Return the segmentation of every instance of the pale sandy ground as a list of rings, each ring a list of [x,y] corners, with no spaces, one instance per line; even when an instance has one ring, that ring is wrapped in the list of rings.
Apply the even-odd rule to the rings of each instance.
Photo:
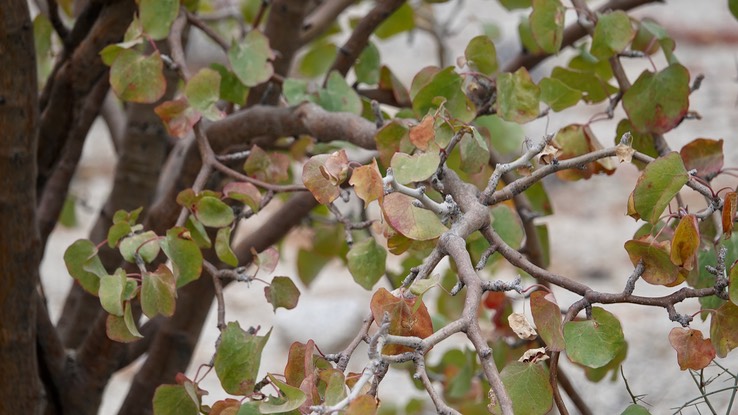
[[[640,225],[624,215],[626,199],[637,178],[637,170],[626,164],[610,177],[597,177],[585,182],[570,183],[548,182],[547,186],[557,214],[541,220],[549,225],[553,255],[552,270],[569,276],[603,291],[620,291],[632,268],[622,245]],[[667,2],[668,7],[650,6],[639,10],[637,15],[655,17],[677,36],[677,54],[692,74],[703,73],[706,77],[701,89],[691,96],[691,109],[702,114],[702,121],[687,121],[666,136],[674,150],[697,137],[725,138],[726,166],[738,166],[738,146],[736,142],[738,85],[736,68],[738,25],[728,12],[725,0],[698,1],[680,0]],[[326,268],[310,289],[304,289],[297,310],[274,312],[264,299],[262,285],[232,286],[226,290],[227,318],[240,320],[242,326],[274,327],[274,333],[265,350],[262,362],[262,372],[283,372],[287,349],[292,342],[313,338],[324,352],[336,352],[354,333],[367,309],[371,294],[354,284],[346,271],[335,264]],[[668,343],[667,334],[676,324],[669,322],[665,310],[625,306],[606,307],[621,318],[630,350],[623,368],[634,393],[646,395],[645,400],[654,414],[671,413],[673,408],[699,395],[688,374],[678,370],[675,353]],[[93,130],[72,191],[89,207],[78,206],[81,224],[75,229],[58,228],[52,237],[41,271],[55,320],[71,281],[64,270],[62,255],[66,246],[79,237],[85,237],[109,191],[113,160],[105,127],[98,123]],[[469,38],[480,33],[480,21],[497,21],[502,33],[497,52],[504,58],[513,53],[517,17],[510,17],[491,0],[465,1],[466,9],[457,16],[452,27],[464,29],[449,38],[450,50],[462,51]],[[381,45],[383,60],[409,84],[409,78],[423,66],[435,63],[435,47],[425,35],[417,34],[411,44],[402,36]],[[567,368],[569,374],[596,414],[618,414],[628,405],[629,399],[622,382],[593,384],[585,380],[579,368]],[[424,396],[413,388],[405,372],[390,371],[379,391],[385,401],[402,401],[414,396]],[[136,365],[119,373],[108,387],[101,414],[114,414],[128,389],[128,383]],[[187,375],[193,376],[199,365],[210,360],[217,335],[212,311]],[[571,122],[583,122],[596,110],[575,108],[552,116],[548,128],[549,133]],[[611,144],[615,123],[602,122],[592,126],[603,145]],[[295,276],[293,249],[287,249],[275,274]],[[545,119],[526,125],[527,134],[536,139],[546,133]],[[222,396],[213,373],[202,386],[211,392],[208,403]],[[632,80],[647,66],[646,61],[626,62]],[[636,292],[654,295],[664,290],[640,284]],[[565,305],[579,298],[557,291],[559,302]],[[357,353],[354,358],[354,369],[359,369],[365,361],[365,354]],[[734,354],[723,363],[738,372],[738,363]],[[726,38],[733,42],[702,43],[689,40]],[[697,311],[696,302],[679,306],[682,313]],[[725,413],[725,399],[716,398],[718,413]],[[445,16],[456,11],[446,6],[439,9]],[[714,389],[730,386],[721,380],[714,382]],[[444,347],[438,347],[429,358],[439,357]],[[697,323],[693,326],[709,333],[709,326]],[[453,62],[456,56],[449,54],[447,62]],[[682,413],[698,413],[694,407]],[[547,64],[566,60],[562,57]]]

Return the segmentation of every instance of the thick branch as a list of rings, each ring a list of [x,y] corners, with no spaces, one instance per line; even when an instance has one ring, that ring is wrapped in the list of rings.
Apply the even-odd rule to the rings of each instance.
[[[357,0],[326,0],[306,17],[301,29],[300,44],[303,45],[312,41],[318,37],[335,22],[338,16]]]

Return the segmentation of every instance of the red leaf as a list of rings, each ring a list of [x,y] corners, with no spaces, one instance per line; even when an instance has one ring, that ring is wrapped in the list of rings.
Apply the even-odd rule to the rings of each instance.
[[[680,151],[680,154],[687,170],[696,169],[698,176],[709,181],[719,173],[723,166],[724,157],[723,150],[723,139],[717,140],[702,138],[698,138],[685,145]]]
[[[716,352],[710,339],[703,339],[703,335],[701,331],[691,329],[674,327],[669,334],[669,340],[672,346],[677,352],[677,359],[681,370],[691,369],[694,370],[699,370],[707,367],[716,356]]]
[[[376,323],[381,326],[385,313],[388,313],[390,321],[389,334],[404,336],[413,336],[424,338],[430,336],[433,332],[432,322],[427,309],[420,299],[416,298],[409,299],[397,297],[385,289],[381,287],[373,296],[370,305],[371,310]],[[395,355],[414,350],[408,347],[394,344],[389,344],[384,346],[382,351],[384,354]],[[420,306],[416,306],[416,301],[421,301]]]

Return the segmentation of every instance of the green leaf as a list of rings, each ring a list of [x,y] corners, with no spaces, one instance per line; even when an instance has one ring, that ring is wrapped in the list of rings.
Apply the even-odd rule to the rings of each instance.
[[[539,105],[540,89],[532,80],[528,72],[525,68],[520,68],[514,73],[503,73],[498,76],[497,81],[497,99],[496,103],[498,116],[506,120],[522,124],[537,118],[539,114]]]
[[[137,338],[141,338],[143,337],[137,329],[136,320],[133,315],[132,311],[132,307],[130,301],[126,301],[124,304],[124,312],[123,317],[124,323],[127,329],[131,335]]]
[[[215,247],[216,254],[221,261],[233,267],[238,266],[238,260],[230,245],[231,227],[223,227],[218,230],[216,238]]]
[[[345,379],[343,373],[337,370],[330,370],[329,372],[325,394],[325,405],[334,405],[342,400],[346,397],[346,390]]]
[[[617,10],[600,16],[595,27],[591,49],[591,54],[603,61],[625,50],[634,38],[636,32],[633,28],[628,14],[621,10]]]
[[[282,92],[286,100],[289,105],[297,105],[306,101],[314,102],[318,99],[313,95],[308,92],[308,84],[306,81],[292,78],[288,78],[284,80],[282,87]]]
[[[689,71],[683,66],[679,64],[673,64],[658,73],[645,71],[640,75],[631,88],[626,91],[623,97],[623,107],[630,119],[634,128],[637,132],[662,134],[671,130],[680,123],[688,111],[690,90],[689,81]]]
[[[168,37],[171,26],[179,11],[179,0],[139,0],[139,17],[144,31],[154,40],[161,40]]]
[[[468,174],[475,174],[480,172],[489,162],[490,154],[486,140],[477,129],[472,129],[472,133],[463,135],[459,143],[461,160],[461,170]]]
[[[224,390],[231,395],[239,395],[244,396],[253,393],[260,364],[262,351],[269,338],[271,330],[264,336],[256,336],[242,330],[238,322],[229,322],[226,327],[221,333],[220,340],[214,359],[214,368]]]
[[[738,0],[728,0],[728,6],[731,13],[737,20],[738,18]]]
[[[599,150],[603,148],[588,125],[573,124],[562,128],[557,132],[554,141],[557,147],[561,149],[559,156],[559,160],[565,160]],[[602,173],[610,175],[614,172],[615,166],[610,158],[604,158],[597,161],[588,163],[580,169],[570,169],[557,172],[557,176],[564,180],[570,180],[589,179],[592,175]]]
[[[634,267],[641,259],[644,264],[644,271],[641,278],[650,284],[670,286],[679,280],[679,269],[673,263],[665,246],[654,241],[628,240],[624,246]]]
[[[91,241],[84,239],[79,239],[73,243],[65,250],[64,257],[64,262],[69,273],[80,285],[85,291],[97,296],[99,289],[101,275],[108,275],[97,253],[97,249]]]
[[[263,181],[271,183],[279,183],[289,179],[289,169],[290,159],[286,154],[274,152],[268,153],[256,145],[251,148],[251,153],[244,164],[244,169],[248,175]]]
[[[332,112],[349,112],[358,115],[362,113],[362,106],[360,97],[356,92],[337,71],[332,71],[329,76],[326,83],[326,88],[319,91],[317,103],[326,110]]]
[[[138,254],[144,262],[149,263],[153,261],[159,253],[160,249],[159,238],[153,231],[147,231],[142,233],[136,234],[125,238],[120,241],[119,250],[125,261],[132,263],[136,263],[135,255]]]
[[[205,228],[202,223],[195,218],[194,215],[189,215],[187,221],[185,222],[185,226],[188,231],[191,238],[197,245],[198,247],[207,249],[211,247],[212,243],[208,234]]]
[[[588,103],[597,103],[605,100],[610,95],[619,90],[608,83],[593,72],[569,69],[560,67],[555,67],[551,73],[551,78],[560,80],[571,88],[581,91],[583,100]]]
[[[223,187],[223,194],[228,198],[242,202],[247,206],[255,213],[259,211],[260,205],[263,197],[257,187],[248,182],[230,182]]]
[[[174,275],[166,265],[160,264],[155,272],[147,272],[142,275],[141,296],[141,307],[143,312],[147,317],[152,318],[157,314],[161,314],[167,317],[171,317],[174,313],[176,304],[177,293],[176,292],[176,281]]]
[[[403,142],[409,144],[408,147],[410,147],[409,135],[409,131],[408,127],[398,120],[393,120],[385,125],[376,132],[375,139],[377,145],[377,149],[380,154],[380,161],[384,167],[390,166],[392,157],[403,147]]]
[[[129,330],[123,317],[116,316],[112,314],[108,314],[106,321],[106,336],[112,340],[123,343],[128,343],[138,341],[141,337],[135,335]]]
[[[526,363],[515,361],[507,364],[499,374],[513,404],[513,412],[517,414],[540,415],[546,414],[551,409],[553,402],[553,392],[550,384],[548,371],[544,364],[540,362],[536,363]]]
[[[159,385],[156,389],[153,399],[153,405],[154,415],[196,415],[200,413],[199,408],[199,402],[195,402],[186,390],[184,386],[180,385]]]
[[[672,152],[655,160],[646,167],[639,177],[633,194],[634,208],[636,213],[642,218],[652,224],[657,223],[663,211],[683,186],[689,179],[688,175],[681,158],[678,153]]]
[[[425,72],[421,71],[414,79],[412,85],[416,90],[415,94],[411,88],[412,104],[413,109],[419,117],[426,115],[430,110],[434,110],[440,106],[445,101],[444,106],[452,116],[466,122],[471,121],[476,115],[473,109],[473,105],[466,96],[463,90],[463,79],[455,72],[453,67],[449,67],[432,74],[429,71]]]
[[[229,206],[216,197],[209,196],[205,196],[196,201],[194,212],[195,217],[205,226],[218,228],[228,226],[232,224],[235,218],[233,211],[230,206]]]
[[[471,69],[487,75],[492,75],[497,71],[498,65],[495,46],[491,39],[484,35],[474,37],[470,40],[465,50],[465,56],[468,64]]]
[[[255,86],[269,80],[273,74],[274,70],[271,61],[276,57],[269,46],[269,39],[258,30],[254,29],[249,32],[241,43],[232,45],[228,52],[228,59],[235,74],[242,83],[249,87]]]
[[[530,28],[534,39],[538,46],[545,52],[551,54],[555,54],[560,50],[563,39],[563,34],[565,15],[565,9],[559,0],[533,0],[532,5],[533,9],[530,15]]]
[[[297,261],[297,270],[299,278],[305,286],[309,286],[312,282],[332,259],[331,257],[327,257],[301,248],[298,252]]]
[[[476,118],[473,122],[485,136],[489,137],[492,148],[496,149],[499,154],[507,159],[516,158],[523,142],[525,135],[522,127],[516,123],[506,121],[496,115],[489,115]]]
[[[734,264],[730,269],[729,274],[729,298],[734,304],[738,305],[738,264]]]
[[[209,66],[221,75],[219,96],[225,100],[241,106],[245,104],[247,96],[248,96],[249,88],[242,83],[234,73],[221,64],[214,63]]]
[[[374,238],[369,238],[354,244],[346,256],[348,268],[354,279],[359,285],[368,290],[372,288],[384,274],[386,270],[386,263],[387,253],[385,249],[376,242]]]
[[[272,398],[260,404],[259,409],[262,414],[276,414],[289,412],[299,408],[307,399],[307,397],[303,391],[298,388],[291,386],[269,374],[268,376],[273,385],[277,387],[283,396],[283,399],[280,399],[275,402]]]
[[[289,310],[296,307],[300,295],[300,291],[289,277],[282,276],[274,277],[270,285],[264,288],[265,296],[268,302],[272,305],[275,312],[277,308],[281,307]]]
[[[415,28],[414,11],[410,5],[405,3],[400,7],[380,24],[374,32],[375,35],[381,39],[386,39],[403,32],[411,30]]]
[[[440,220],[433,212],[413,205],[413,198],[396,192],[385,196],[381,205],[383,213],[389,224],[397,231],[404,236],[414,240],[422,241],[434,239],[438,237],[447,230]]]
[[[738,327],[738,307],[732,301],[726,301],[721,305],[711,317],[710,334],[711,339],[716,350],[717,356],[724,359],[732,349],[738,347],[738,330],[735,329]]]
[[[161,244],[163,250],[172,263],[173,269],[177,284],[177,289],[199,278],[202,271],[203,256],[197,244],[192,240],[184,237],[189,234],[185,228],[175,227],[167,231],[166,238]]]
[[[309,78],[315,78],[327,72],[330,68],[336,56],[337,48],[334,43],[324,40],[318,40],[320,41],[313,42],[311,46],[302,58],[298,66],[298,69],[301,74]]]
[[[359,56],[353,68],[358,82],[370,85],[374,85],[379,83],[380,75],[380,52],[373,42],[369,42],[367,46]]]
[[[437,171],[440,161],[440,156],[438,151],[431,151],[425,152],[418,152],[412,155],[398,152],[392,157],[391,164],[396,181],[401,184],[424,181]]]
[[[532,3],[532,0],[499,0],[499,3],[508,10],[523,9],[531,7]]]
[[[541,101],[550,106],[552,110],[557,112],[575,105],[582,99],[582,92],[576,89],[570,87],[559,79],[551,78],[543,78],[539,84],[541,91]]]
[[[199,111],[208,119],[212,121],[218,120],[223,118],[226,115],[215,106],[219,99],[221,76],[217,71],[209,68],[203,68],[196,74],[189,79],[185,88],[184,93],[192,107]]]
[[[111,248],[115,248],[119,241],[124,237],[128,235],[133,231],[130,224],[126,222],[119,222],[121,223],[116,223],[111,226],[108,232],[107,241],[108,239],[108,246]]]
[[[514,210],[509,206],[500,204],[491,209],[490,213],[492,217],[492,226],[495,231],[503,240],[507,244],[514,249],[518,249],[521,245],[525,235],[520,218]]]
[[[127,281],[126,272],[121,268],[117,268],[113,275],[106,275],[100,279],[100,286],[99,293],[100,302],[104,310],[113,315],[121,317],[124,315],[124,310],[122,297]]]
[[[138,103],[154,103],[162,97],[166,89],[166,81],[163,74],[163,62],[158,51],[149,56],[145,56],[134,50],[126,49],[120,51],[110,67],[110,84],[112,89],[121,100]]]
[[[561,310],[552,294],[545,291],[536,291],[531,294],[530,301],[530,307],[532,316],[538,332],[549,350],[554,351],[565,351],[565,341],[563,337]]]
[[[647,409],[642,406],[635,404],[631,404],[620,414],[623,415],[650,415],[650,413]]]
[[[592,307],[592,320],[566,322],[564,326],[564,336],[567,354],[572,361],[594,369],[604,366],[616,357],[619,351],[626,345],[620,322],[614,315],[599,307]]]
[[[52,57],[51,38],[53,31],[53,27],[48,19],[43,13],[39,13],[33,20],[34,41],[36,57],[37,76],[40,88],[44,85],[48,76],[50,75],[52,68]]]

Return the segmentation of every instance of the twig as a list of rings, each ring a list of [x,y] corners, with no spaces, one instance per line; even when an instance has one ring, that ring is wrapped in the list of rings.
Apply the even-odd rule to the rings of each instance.
[[[217,304],[217,326],[220,332],[224,331],[226,327],[225,320],[225,302],[223,294],[223,286],[220,278],[218,269],[208,261],[203,261],[203,266],[211,276],[213,283],[215,296]]]
[[[524,154],[514,161],[504,164],[497,164],[493,173],[489,180],[487,185],[481,196],[483,200],[489,199],[495,192],[502,175],[515,169],[522,167],[527,166],[533,158],[541,152],[554,136],[552,135],[548,135],[536,145],[527,150]]]
[[[328,0],[323,2],[309,15],[305,19],[301,29],[302,32],[299,41],[303,45],[312,41],[318,37],[329,27],[335,22],[338,16],[357,0]]]
[[[550,368],[549,378],[552,389],[554,401],[560,414],[563,415],[568,415],[569,413],[563,400],[560,393],[558,385],[558,361],[560,356],[560,352],[556,351],[551,353],[551,357],[549,366]]]
[[[188,22],[199,29],[208,37],[216,43],[223,51],[227,52],[230,46],[226,40],[224,39],[207,24],[203,21],[196,15],[186,10],[185,9],[184,13]]]
[[[438,414],[451,415],[461,415],[461,413],[450,407],[444,402],[442,398],[436,390],[431,382],[425,369],[419,372],[421,381],[424,387],[431,399],[436,408]]]
[[[59,8],[56,0],[47,0],[49,19],[55,31],[62,41],[63,44],[69,33],[69,29],[65,26],[60,17],[59,12]]]

